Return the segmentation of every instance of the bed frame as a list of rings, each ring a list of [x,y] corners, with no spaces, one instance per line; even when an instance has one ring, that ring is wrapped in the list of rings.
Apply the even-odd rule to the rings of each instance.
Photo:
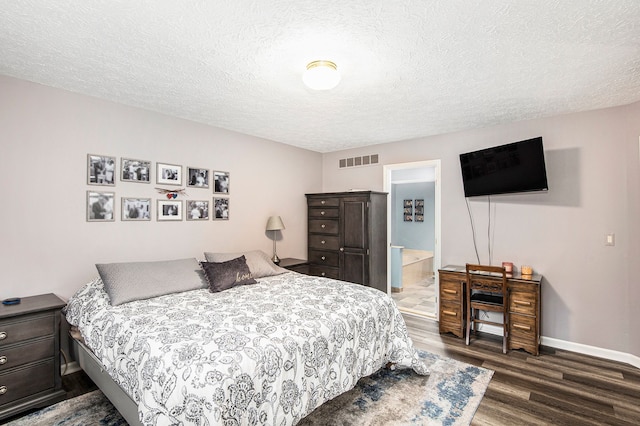
[[[72,346],[78,362],[80,366],[107,397],[119,412],[129,424],[131,426],[143,426],[142,422],[139,420],[137,404],[131,398],[109,375],[100,361],[82,341],[82,338],[76,330],[70,332]]]

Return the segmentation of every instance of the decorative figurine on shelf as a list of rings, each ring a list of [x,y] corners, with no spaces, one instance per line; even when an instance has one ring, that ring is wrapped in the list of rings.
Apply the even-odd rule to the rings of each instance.
[[[164,194],[166,194],[167,198],[170,199],[174,199],[178,197],[178,195],[187,195],[185,189],[179,189],[175,190],[159,188],[155,188],[159,193]]]

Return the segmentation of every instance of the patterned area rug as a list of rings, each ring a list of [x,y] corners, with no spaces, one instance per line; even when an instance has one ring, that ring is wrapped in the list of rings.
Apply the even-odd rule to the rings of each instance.
[[[303,426],[352,425],[469,425],[491,379],[493,371],[420,351],[420,356],[430,369],[430,376],[419,376],[411,370],[382,370],[371,376],[360,380],[354,389],[322,405],[298,424]],[[127,424],[103,394],[99,390],[59,403],[11,422],[7,426],[28,426],[38,425],[75,426],[88,425],[123,426]]]

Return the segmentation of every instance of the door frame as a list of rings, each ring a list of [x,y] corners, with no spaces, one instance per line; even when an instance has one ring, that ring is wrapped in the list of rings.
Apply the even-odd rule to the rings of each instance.
[[[392,207],[391,204],[392,178],[391,180],[392,171],[399,170],[426,168],[433,168],[435,177],[434,206],[434,259],[433,264],[436,301],[436,306],[435,319],[439,321],[439,301],[437,296],[439,293],[439,279],[437,271],[441,266],[441,162],[440,158],[435,160],[429,160],[413,162],[383,165],[384,183],[384,191],[389,194],[389,201],[387,204],[387,250],[387,294],[391,295],[391,231],[392,227],[391,220],[392,217],[391,212]]]

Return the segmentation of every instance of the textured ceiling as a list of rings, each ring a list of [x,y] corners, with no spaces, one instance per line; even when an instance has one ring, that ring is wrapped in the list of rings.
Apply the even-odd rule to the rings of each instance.
[[[385,0],[254,0],[250,1],[184,0],[111,1],[105,0],[4,0],[0,9],[0,73],[322,152],[426,136],[514,121],[626,104],[640,100],[640,0]],[[308,61],[326,58],[337,63],[343,81],[332,91],[314,92],[302,85],[301,75]]]

